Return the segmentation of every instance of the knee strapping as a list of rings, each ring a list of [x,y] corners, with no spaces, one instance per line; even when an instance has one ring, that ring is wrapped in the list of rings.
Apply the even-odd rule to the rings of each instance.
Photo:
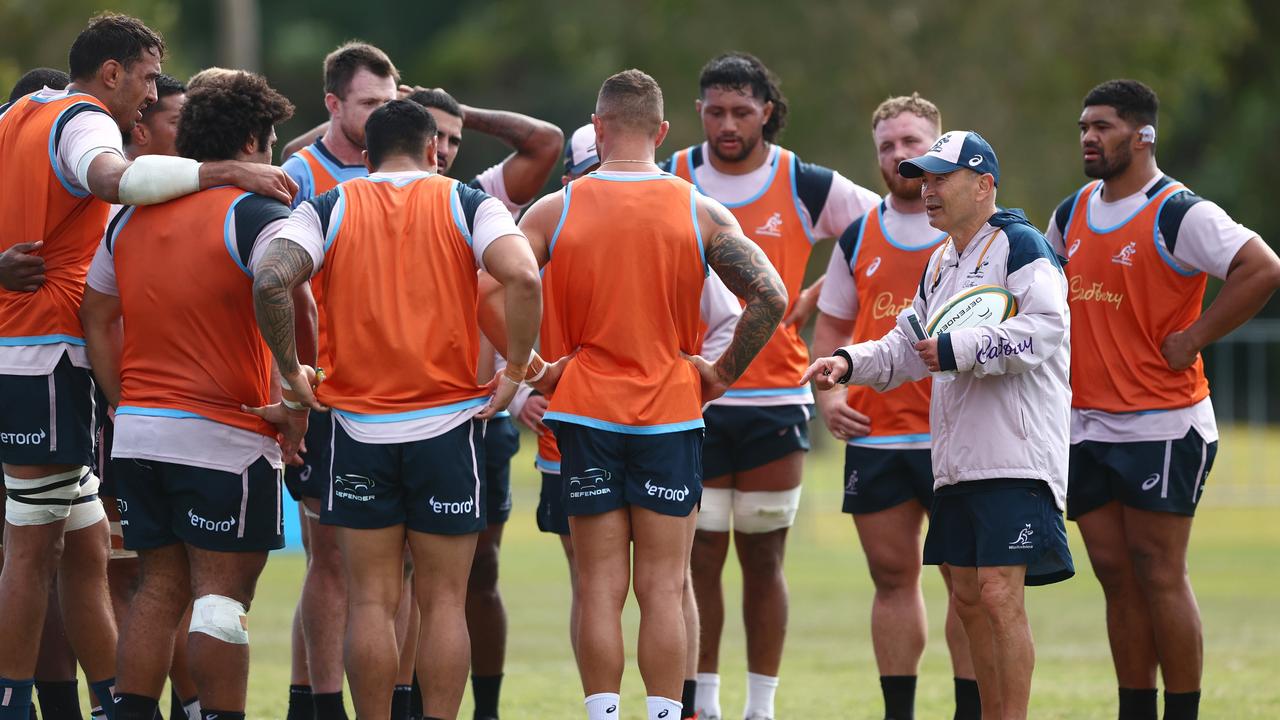
[[[233,644],[248,645],[246,610],[243,604],[231,598],[219,595],[209,594],[197,598],[193,603],[191,623],[189,630],[192,633],[203,633],[221,641]]]
[[[90,471],[81,479],[80,490],[80,495],[71,505],[64,532],[74,532],[91,526],[106,518],[105,508],[97,495],[100,485],[100,479]]]
[[[9,523],[20,526],[45,525],[68,519],[77,500],[95,494],[97,490],[98,480],[85,466],[70,471],[32,479],[21,479],[5,474],[4,479],[6,491],[6,518]],[[101,512],[101,503],[96,504]]]
[[[722,488],[704,488],[701,500],[700,510],[695,524],[698,530],[713,532],[729,532],[733,507],[734,490]]]
[[[760,534],[790,527],[794,522],[799,506],[801,486],[783,491],[757,491],[753,492],[735,491],[733,498],[733,529],[744,534]]]

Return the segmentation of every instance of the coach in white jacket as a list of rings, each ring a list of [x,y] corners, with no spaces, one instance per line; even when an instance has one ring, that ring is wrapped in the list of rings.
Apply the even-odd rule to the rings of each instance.
[[[1016,300],[1017,313],[995,325],[959,329],[919,341],[904,332],[904,322],[881,339],[839,349],[833,357],[818,359],[807,372],[821,390],[849,381],[884,391],[935,372],[930,412],[935,499],[924,549],[924,563],[949,566],[955,602],[969,638],[985,717],[1026,718],[1034,651],[1023,600],[1023,586],[1058,582],[1074,574],[1061,513],[1065,503],[1071,391],[1068,377],[1070,323],[1065,279],[1059,258],[1021,212],[997,208],[998,160],[990,145],[976,133],[957,131],[943,135],[925,156],[902,162],[898,172],[906,177],[925,177],[922,192],[931,225],[951,235],[930,258],[912,307],[922,322],[959,293],[985,284],[1006,288]]]

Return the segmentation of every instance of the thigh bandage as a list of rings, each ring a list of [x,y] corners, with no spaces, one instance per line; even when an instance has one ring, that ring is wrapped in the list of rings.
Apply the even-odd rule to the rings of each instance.
[[[798,510],[802,487],[798,487],[783,491],[758,491],[752,492],[736,491],[733,498],[733,527],[735,531],[747,534],[761,534],[789,527],[793,524]]]
[[[730,527],[735,491],[731,489],[719,488],[703,488],[700,510],[696,520],[696,526],[698,530],[713,532],[728,532]]]
[[[22,526],[45,525],[68,519],[74,502],[81,497],[83,490],[80,482],[89,475],[86,485],[92,485],[91,493],[96,493],[97,481],[86,466],[66,472],[33,479],[19,479],[5,474],[4,478],[7,497],[6,504],[6,520],[13,525]]]
[[[221,641],[233,644],[248,645],[248,640],[246,613],[245,607],[239,602],[231,598],[219,595],[209,594],[197,598],[193,603],[191,623],[189,633],[203,633]]]

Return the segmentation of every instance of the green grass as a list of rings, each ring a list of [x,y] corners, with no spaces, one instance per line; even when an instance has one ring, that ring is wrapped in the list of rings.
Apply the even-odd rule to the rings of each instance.
[[[1280,718],[1280,685],[1273,680],[1280,661],[1280,578],[1276,562],[1280,533],[1273,506],[1227,506],[1214,497],[1218,488],[1255,488],[1274,495],[1280,484],[1280,437],[1272,432],[1261,442],[1236,442],[1238,432],[1224,437],[1223,450],[1197,521],[1190,556],[1192,575],[1204,618],[1206,660],[1204,718]],[[788,574],[791,590],[791,618],[777,706],[779,718],[880,718],[881,702],[869,637],[871,586],[850,519],[839,513],[842,453],[827,441],[810,456],[802,513],[789,545]],[[537,531],[533,519],[538,480],[531,467],[532,442],[527,438],[514,466],[515,511],[506,533],[502,559],[502,585],[510,617],[510,637],[503,700],[504,718],[572,718],[582,716],[580,687],[567,638],[568,574],[558,541]],[[1113,718],[1115,691],[1104,627],[1102,597],[1073,524],[1068,524],[1079,575],[1065,583],[1028,590],[1028,602],[1037,648],[1031,714],[1032,718]],[[289,625],[304,569],[301,554],[278,554],[269,561],[251,616],[253,658],[248,715],[252,718],[283,718],[289,679]],[[924,584],[930,619],[929,644],[921,666],[917,708],[921,718],[950,717],[952,684],[942,629],[943,587],[936,573],[929,571]],[[743,706],[745,677],[743,634],[737,612],[730,610],[722,653],[722,704],[730,718]],[[644,717],[643,688],[631,654],[623,684],[624,719]],[[740,576],[732,562],[725,576],[727,597],[740,596]],[[629,604],[626,625],[628,651],[634,654],[635,603]],[[470,698],[466,699],[461,717],[470,718]]]

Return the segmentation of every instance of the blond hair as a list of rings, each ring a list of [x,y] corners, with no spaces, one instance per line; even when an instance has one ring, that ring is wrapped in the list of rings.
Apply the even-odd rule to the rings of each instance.
[[[664,102],[661,88],[652,77],[637,69],[629,69],[610,76],[602,85],[597,98],[596,115],[606,122],[614,122],[629,128],[656,134],[664,118]]]
[[[189,91],[197,89],[203,85],[206,85],[236,78],[246,71],[237,70],[214,66],[200,71],[193,75],[187,82],[187,87]]]
[[[916,91],[909,96],[900,96],[888,98],[877,107],[872,116],[872,127],[873,131],[880,122],[891,119],[903,113],[908,112],[931,122],[937,130],[941,131],[941,113],[935,104],[921,97]]]

